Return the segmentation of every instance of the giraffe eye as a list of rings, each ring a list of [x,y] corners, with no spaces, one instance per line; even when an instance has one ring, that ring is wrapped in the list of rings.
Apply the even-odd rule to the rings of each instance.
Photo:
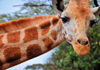
[[[96,22],[95,20],[91,20],[90,23],[91,28]]]
[[[70,18],[68,17],[61,17],[63,23],[66,24],[64,23],[69,22]]]

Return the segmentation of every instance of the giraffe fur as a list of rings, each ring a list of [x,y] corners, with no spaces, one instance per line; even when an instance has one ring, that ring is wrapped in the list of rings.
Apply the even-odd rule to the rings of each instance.
[[[94,8],[91,9],[89,4],[89,0],[70,0],[69,4],[68,5],[64,5],[64,1],[62,0],[61,1],[57,0],[52,0],[54,10],[61,15],[45,16],[38,16],[31,18],[20,19],[18,20],[13,20],[13,21],[0,24],[0,70],[3,70],[21,63],[33,58],[34,58],[47,52],[54,48],[63,42],[67,40],[71,45],[72,43],[73,48],[78,55],[82,57],[86,56],[88,53],[90,49],[90,43],[88,39],[87,34],[92,25],[91,22],[92,21],[94,21],[100,13],[100,7]]]

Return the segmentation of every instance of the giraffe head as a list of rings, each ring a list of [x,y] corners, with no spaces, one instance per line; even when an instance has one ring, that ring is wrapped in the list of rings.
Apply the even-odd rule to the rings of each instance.
[[[90,48],[90,44],[89,40],[87,36],[87,34],[89,30],[95,22],[95,20],[98,15],[99,13],[100,15],[100,7],[93,8],[91,9],[89,4],[89,0],[70,0],[70,1],[68,5],[64,5],[64,1],[62,0],[52,0],[54,10],[59,14],[61,15],[62,25],[63,29],[63,33],[68,42],[72,44],[75,51],[78,55],[83,57],[83,56],[87,55],[87,52],[88,54]]]

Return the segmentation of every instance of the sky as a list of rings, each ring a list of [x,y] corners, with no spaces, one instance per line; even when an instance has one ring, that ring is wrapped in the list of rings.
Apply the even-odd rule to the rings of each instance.
[[[15,5],[19,5],[24,3],[24,1],[20,0],[0,0],[0,14],[5,14],[12,13],[16,11],[20,10],[20,7],[12,7]],[[46,63],[44,62],[48,59],[46,58],[49,58],[54,51],[53,49],[52,51],[51,51],[40,56],[30,60],[18,65],[11,68],[5,70],[24,70],[24,68],[28,65],[36,64],[41,63],[41,64]]]
[[[23,1],[21,0],[0,0],[0,14],[5,14],[14,12],[20,9],[20,7],[12,7],[15,5],[23,4]]]

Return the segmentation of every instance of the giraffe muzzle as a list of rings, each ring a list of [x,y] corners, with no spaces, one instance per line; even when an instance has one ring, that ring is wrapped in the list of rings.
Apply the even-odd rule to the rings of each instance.
[[[72,44],[75,51],[79,56],[83,57],[87,55],[90,49],[90,45],[89,41],[85,40],[87,41],[83,41],[74,39],[73,42],[73,44]]]

